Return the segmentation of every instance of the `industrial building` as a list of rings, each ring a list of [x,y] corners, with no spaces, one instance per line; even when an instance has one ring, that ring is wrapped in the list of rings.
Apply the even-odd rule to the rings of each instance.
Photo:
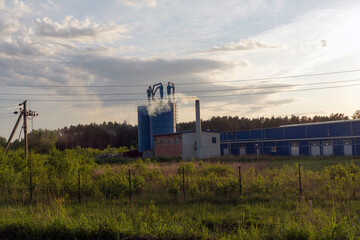
[[[185,132],[157,135],[154,138],[154,156],[173,157],[180,158],[184,160],[190,160],[188,159],[198,158],[198,154],[197,149],[198,148],[197,141],[196,131],[188,131]],[[200,145],[201,152],[201,158],[220,157],[220,132],[201,131],[201,147]]]
[[[176,133],[176,103],[173,102],[175,88],[173,84],[169,82],[167,88],[168,99],[167,100],[163,98],[163,85],[160,83],[153,85],[153,87],[149,86],[147,91],[148,101],[147,103],[138,103],[138,139],[139,149],[139,153],[150,152],[150,156],[154,150],[154,135],[161,134]],[[159,89],[160,99],[155,99],[155,94]]]
[[[169,81],[167,88],[168,100],[163,99],[163,85],[159,83],[149,87],[147,91],[148,98],[148,102],[144,104],[138,104],[138,133],[139,151],[143,157],[157,156],[170,157],[178,157],[184,159],[198,158],[199,159],[220,156],[220,132],[201,131],[200,108],[200,104],[199,100],[195,100],[196,131],[181,132],[179,133],[176,132],[176,122],[177,116],[175,98],[175,86]],[[160,99],[155,99],[155,95],[158,90],[160,94]]]
[[[360,155],[360,120],[343,120],[341,121],[335,121],[315,123],[289,125],[272,128],[226,132],[221,133],[220,139],[221,143],[221,155],[244,155],[263,154],[277,156],[328,156],[332,155],[341,156],[355,156]]]
[[[177,157],[184,159],[198,158],[199,159],[213,157],[223,155],[254,155],[258,154],[278,156],[328,156],[332,155],[341,156],[355,156],[360,155],[360,120],[349,120],[287,125],[274,128],[268,128],[248,130],[225,132],[220,133],[207,131],[201,131],[200,110],[200,103],[197,99],[195,103],[196,121],[196,131],[180,132],[176,132],[176,126],[177,116],[175,99],[174,95],[175,91],[175,85],[169,82],[167,88],[168,99],[163,99],[163,87],[161,83],[156,84],[147,90],[148,98],[148,102],[144,104],[138,104],[138,128],[139,152],[145,157],[154,156]],[[160,99],[155,99],[155,95],[158,90],[160,94]]]

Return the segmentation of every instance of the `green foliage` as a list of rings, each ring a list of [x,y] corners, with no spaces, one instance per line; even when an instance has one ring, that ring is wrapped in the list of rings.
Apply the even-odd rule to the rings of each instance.
[[[181,163],[178,169],[178,173],[181,174],[182,174],[183,169],[185,171],[183,172],[187,175],[189,175],[195,173],[195,169],[196,170],[193,162],[181,162]]]
[[[56,131],[53,131],[45,129],[38,129],[40,130],[35,130],[31,131],[28,135],[29,141],[29,150],[39,153],[48,153],[50,150],[55,149],[55,145],[58,139],[57,136]]]
[[[61,151],[54,149],[47,154],[40,154],[32,152],[27,162],[21,150],[11,151],[6,155],[0,153],[0,239],[26,239],[30,236],[35,239],[117,239],[140,235],[163,239],[351,239],[356,239],[360,233],[359,205],[360,193],[360,168],[356,159],[349,163],[330,166],[318,171],[314,171],[302,168],[302,197],[299,203],[298,164],[286,164],[278,168],[258,168],[251,164],[242,168],[242,197],[239,196],[239,180],[236,166],[227,163],[191,162],[172,163],[172,173],[165,172],[161,167],[170,165],[139,159],[128,164],[110,165],[96,165],[93,158],[98,154],[98,150],[77,148],[70,150]],[[30,171],[34,192],[33,205],[28,205],[29,183]],[[79,172],[80,172],[82,204],[77,204]],[[183,185],[182,168],[185,168],[185,189]],[[132,194],[132,206],[128,202],[129,190]],[[186,200],[182,196],[183,188],[186,193]],[[129,187],[129,169],[131,176],[131,184]]]
[[[174,176],[172,177],[167,179],[168,193],[171,197],[171,198],[175,200],[179,196],[180,190],[180,177],[178,176]]]

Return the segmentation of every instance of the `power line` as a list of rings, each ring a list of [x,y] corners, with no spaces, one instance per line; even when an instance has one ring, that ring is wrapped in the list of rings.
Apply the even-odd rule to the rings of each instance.
[[[11,115],[7,116],[0,116],[0,118],[6,118],[15,117],[15,115]]]
[[[224,95],[208,95],[198,96],[196,97],[203,98],[219,98],[223,97],[242,96],[256,95],[271,94],[280,93],[297,92],[308,91],[321,90],[337,88],[342,88],[356,86],[360,86],[360,82],[356,84],[340,85],[325,87],[310,88],[304,89],[287,90],[281,91],[267,91],[263,92],[247,93],[232,94]],[[148,99],[31,99],[28,101],[39,102],[93,102],[122,102],[141,101],[145,101]],[[0,99],[0,100],[7,101],[11,100],[16,101],[21,101],[18,99]],[[190,96],[188,97],[179,97],[174,99],[187,99],[191,98]]]
[[[0,113],[0,116],[12,115],[16,114],[13,112],[11,113]]]
[[[234,88],[218,89],[202,90],[184,91],[180,92],[185,94],[190,93],[210,92],[227,91],[231,91],[252,90],[256,90],[274,88],[287,88],[292,87],[309,86],[316,85],[331,84],[338,83],[355,82],[360,81],[360,77],[359,79],[344,80],[332,81],[323,82],[307,83],[300,84],[278,85],[270,86],[254,87]],[[139,95],[143,95],[146,93],[144,92],[140,93],[82,93],[27,93],[0,93],[0,95],[13,96],[21,95],[22,96],[112,96]]]
[[[11,108],[19,105],[17,104],[13,104],[15,105],[1,106],[0,105],[0,109],[7,108]],[[1,93],[0,93],[1,96],[3,94]]]
[[[332,72],[327,72],[310,74],[294,75],[285,76],[273,77],[257,78],[249,79],[231,80],[221,81],[221,83],[228,82],[240,82],[259,81],[271,80],[282,79],[296,78],[307,77],[317,76],[330,75],[355,72],[360,72],[360,69],[355,69],[353,70],[338,71]],[[175,85],[196,85],[214,83],[220,83],[216,81],[207,81],[209,82],[204,82],[194,83],[196,82],[188,83],[178,83]]]
[[[100,88],[131,87],[145,87],[150,84],[134,84],[112,85],[58,85],[47,85],[33,84],[35,85],[27,84],[0,84],[0,86],[9,87],[29,87],[52,88],[76,88],[80,87],[93,88]],[[311,74],[293,75],[273,77],[256,78],[250,79],[228,80],[223,81],[220,83],[236,82],[260,81],[270,80],[283,79],[295,78],[308,77],[328,75],[341,74],[345,73],[360,72],[360,69],[354,69],[352,70],[337,71],[329,72],[315,73]],[[180,83],[176,83],[176,85],[196,85],[214,83],[219,83],[218,81],[207,81],[205,82],[196,82]]]
[[[281,91],[269,91],[265,92],[249,93],[238,94],[226,95],[220,95],[204,96],[200,96],[198,97],[205,98],[218,97],[222,97],[241,96],[258,95],[269,94],[282,93],[295,92],[308,91],[321,90],[337,88],[351,87],[354,86],[360,86],[360,84],[352,84],[350,85],[339,85],[335,86],[312,88],[304,89],[300,89]]]

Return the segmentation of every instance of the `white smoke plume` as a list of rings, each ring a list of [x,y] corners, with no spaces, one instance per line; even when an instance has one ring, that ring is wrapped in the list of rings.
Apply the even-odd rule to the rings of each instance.
[[[150,101],[149,105],[147,107],[148,114],[151,116],[155,116],[162,113],[166,112],[171,111],[171,104],[180,103],[187,104],[192,101],[200,99],[198,97],[194,96],[189,96],[185,94],[180,93],[176,93],[175,92],[174,97],[170,95],[168,99],[164,98],[163,100],[157,101]]]
[[[170,98],[171,101],[181,102],[182,103],[187,104],[191,101],[196,100],[200,99],[199,98],[195,96],[189,96],[185,94],[179,93],[175,93],[175,97],[174,98]]]
[[[167,112],[171,110],[171,106],[168,101],[160,100],[162,101],[151,101],[147,107],[148,114],[151,116],[155,116],[162,113]]]

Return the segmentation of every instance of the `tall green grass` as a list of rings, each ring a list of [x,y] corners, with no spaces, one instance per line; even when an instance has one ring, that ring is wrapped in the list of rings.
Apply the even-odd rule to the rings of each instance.
[[[256,163],[242,171],[241,180],[242,195],[240,197],[240,184],[237,168],[224,162],[207,161],[174,163],[178,168],[174,174],[163,174],[161,164],[149,159],[144,161],[140,159],[124,164],[111,165],[105,164],[97,165],[94,160],[94,150],[78,149],[62,151],[53,150],[47,155],[31,154],[27,162],[21,151],[11,152],[7,155],[0,154],[0,239],[118,239],[134,236],[144,236],[165,239],[351,239],[359,239],[360,189],[360,168],[357,160],[334,164],[327,164],[320,168],[301,168],[303,197],[299,198],[299,187],[298,162],[303,165],[305,161],[290,161],[275,167],[270,163],[268,168],[257,168]],[[33,177],[33,201],[29,202],[30,171]],[[81,203],[78,202],[78,175],[80,171]],[[323,159],[335,163],[342,160]],[[131,185],[129,185],[129,169],[131,174]],[[130,193],[132,198],[130,203],[129,197]]]

